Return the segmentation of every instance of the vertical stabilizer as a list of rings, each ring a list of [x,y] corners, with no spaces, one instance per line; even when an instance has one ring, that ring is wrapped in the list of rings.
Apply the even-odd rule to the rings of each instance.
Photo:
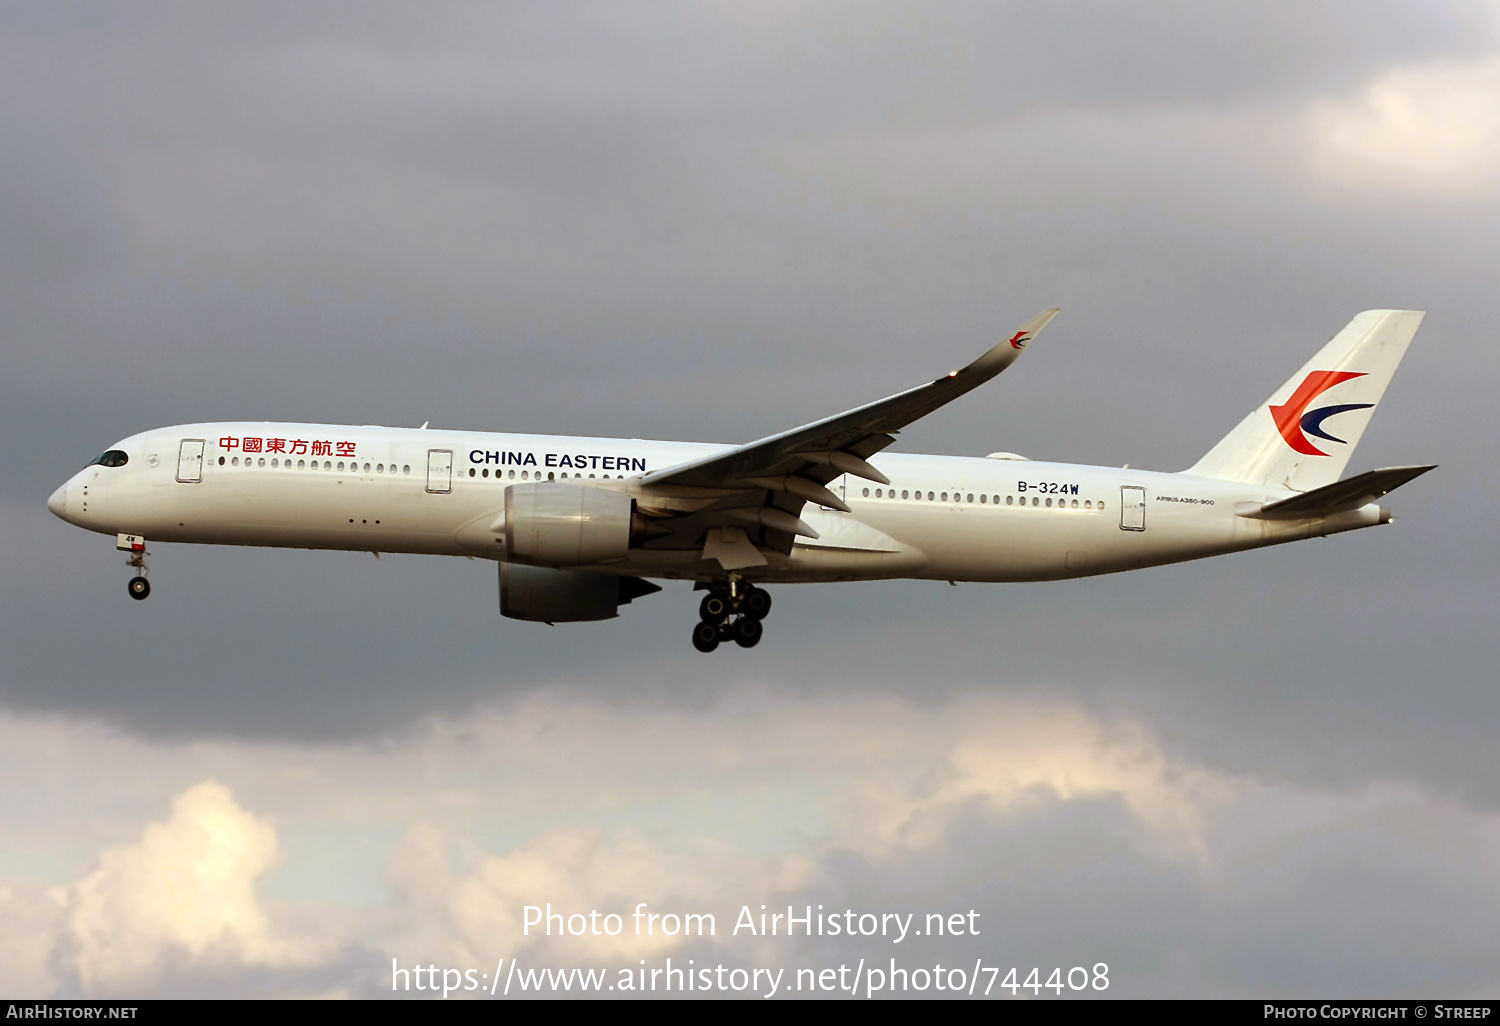
[[[1359,313],[1328,344],[1186,473],[1305,492],[1338,481],[1424,315],[1421,311],[1375,310]]]

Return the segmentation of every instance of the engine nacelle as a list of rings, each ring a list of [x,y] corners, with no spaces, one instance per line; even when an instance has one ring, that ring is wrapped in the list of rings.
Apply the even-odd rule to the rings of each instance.
[[[500,606],[503,617],[551,623],[600,620],[617,617],[619,605],[627,604],[635,598],[662,590],[659,586],[637,577],[628,577],[500,563]]]
[[[519,562],[552,567],[591,565],[626,559],[631,540],[634,500],[620,492],[557,481],[509,485],[505,491],[505,533],[507,558]]]

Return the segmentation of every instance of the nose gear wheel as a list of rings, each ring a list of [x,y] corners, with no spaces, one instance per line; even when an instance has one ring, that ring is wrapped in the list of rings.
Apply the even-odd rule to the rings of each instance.
[[[146,551],[143,540],[138,548],[132,548],[126,564],[138,572],[128,583],[128,592],[132,599],[143,600],[149,596],[151,589],[147,576],[149,572],[145,562]]]

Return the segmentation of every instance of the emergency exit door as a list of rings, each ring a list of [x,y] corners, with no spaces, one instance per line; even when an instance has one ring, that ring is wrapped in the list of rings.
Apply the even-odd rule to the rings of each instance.
[[[196,483],[202,480],[205,440],[197,439],[186,439],[181,441],[176,480],[183,483]]]
[[[1135,486],[1121,486],[1121,530],[1142,531],[1146,530],[1145,517],[1145,488]]]
[[[451,493],[453,450],[428,450],[427,483],[425,491],[436,494]]]

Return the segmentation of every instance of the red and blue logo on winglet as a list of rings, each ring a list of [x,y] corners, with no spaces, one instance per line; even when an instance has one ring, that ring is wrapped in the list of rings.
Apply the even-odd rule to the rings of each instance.
[[[1304,455],[1328,456],[1309,441],[1304,433],[1342,444],[1348,443],[1324,430],[1323,425],[1328,418],[1348,411],[1372,408],[1374,404],[1340,404],[1308,410],[1310,403],[1327,390],[1347,380],[1363,376],[1365,372],[1331,371],[1311,372],[1284,405],[1268,407],[1279,432],[1291,448]]]

